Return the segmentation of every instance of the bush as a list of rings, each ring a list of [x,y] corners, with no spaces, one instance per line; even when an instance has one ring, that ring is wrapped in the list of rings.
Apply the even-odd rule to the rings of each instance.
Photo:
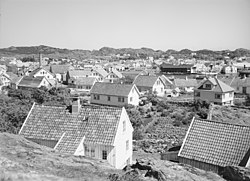
[[[182,125],[181,121],[179,120],[174,120],[173,122],[173,126],[177,126],[178,127]]]
[[[133,140],[141,140],[145,137],[143,137],[143,132],[139,129],[135,129],[133,133]]]

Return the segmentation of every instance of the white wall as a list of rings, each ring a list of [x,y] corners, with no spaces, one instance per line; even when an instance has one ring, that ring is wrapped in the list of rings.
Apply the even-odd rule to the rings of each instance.
[[[152,92],[156,91],[157,92],[157,96],[164,96],[164,85],[160,79],[158,78],[154,85],[153,84]],[[157,81],[160,81],[160,84],[157,84]]]
[[[128,104],[135,105],[133,106],[138,106],[139,104],[140,99],[139,98],[140,94],[139,96],[139,90],[138,93],[136,89],[134,85],[130,92],[128,96]],[[130,99],[132,96],[132,101],[130,101]]]
[[[125,108],[123,108],[120,120],[117,131],[117,134],[115,139],[114,144],[116,151],[116,162],[115,167],[119,169],[125,168],[123,167],[126,166],[127,163],[126,163],[129,158],[129,164],[133,163],[132,162],[133,149],[132,146],[132,139],[133,129]],[[124,132],[123,129],[123,121],[126,121],[126,129]],[[129,148],[130,149],[126,150],[126,143],[127,139],[129,142]]]

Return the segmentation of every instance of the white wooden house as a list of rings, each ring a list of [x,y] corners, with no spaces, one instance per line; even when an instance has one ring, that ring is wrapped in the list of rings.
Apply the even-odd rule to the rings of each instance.
[[[140,95],[136,85],[130,84],[122,84],[112,83],[96,82],[90,91],[91,97],[90,103],[95,104],[105,105],[118,106],[122,106],[130,104],[136,106],[140,105],[139,104],[139,97]]]
[[[19,134],[32,141],[37,143],[54,149],[63,154],[69,154],[79,156],[84,156],[99,159],[106,160],[109,164],[118,169],[121,169],[128,164],[132,164],[132,137],[133,129],[125,108],[117,107],[93,106],[94,105],[85,106],[81,106],[79,101],[75,101],[70,109],[63,107],[53,106],[33,105],[27,117],[20,130]]]

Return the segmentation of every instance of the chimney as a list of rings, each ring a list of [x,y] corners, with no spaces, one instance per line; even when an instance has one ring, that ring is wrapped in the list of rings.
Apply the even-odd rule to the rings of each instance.
[[[43,54],[39,53],[39,67],[42,67],[42,55]]]
[[[79,98],[75,99],[74,99],[72,103],[72,109],[71,107],[72,114],[78,114],[80,110],[81,107],[80,100]]]

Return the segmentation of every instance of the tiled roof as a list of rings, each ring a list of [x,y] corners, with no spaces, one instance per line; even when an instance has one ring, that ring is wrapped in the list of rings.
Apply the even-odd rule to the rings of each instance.
[[[95,77],[80,77],[75,79],[75,84],[78,85],[93,85],[95,83],[96,79]]]
[[[132,84],[120,84],[112,83],[96,82],[92,88],[90,92],[92,94],[100,94],[105,95],[122,96],[128,96],[128,95],[131,90],[133,86]]]
[[[43,81],[45,77],[41,76],[34,77],[28,76],[24,76],[21,80],[19,84],[18,85],[18,86],[27,87],[37,88],[41,83]]]
[[[178,156],[203,162],[224,167],[228,165],[239,165],[243,159],[250,147],[250,126],[237,125],[206,120],[193,119],[185,138]]]
[[[27,138],[32,138],[50,140],[60,140],[57,145],[56,149],[64,153],[69,153],[73,154],[81,141],[85,136],[84,143],[91,144],[113,145],[119,121],[121,114],[122,108],[117,108],[101,106],[82,106],[78,114],[74,114],[70,113],[66,107],[46,106],[38,105],[34,105],[33,109],[30,112],[20,132],[20,134]]]
[[[153,87],[153,86],[158,78],[158,76],[152,76],[144,75],[140,75],[136,77],[133,83],[136,84],[137,87]]]
[[[70,70],[71,65],[52,65],[51,64],[50,69],[52,73],[62,74],[67,73],[68,70]]]
[[[198,83],[196,79],[174,79],[174,82],[175,86],[180,87],[195,87],[199,84]]]

